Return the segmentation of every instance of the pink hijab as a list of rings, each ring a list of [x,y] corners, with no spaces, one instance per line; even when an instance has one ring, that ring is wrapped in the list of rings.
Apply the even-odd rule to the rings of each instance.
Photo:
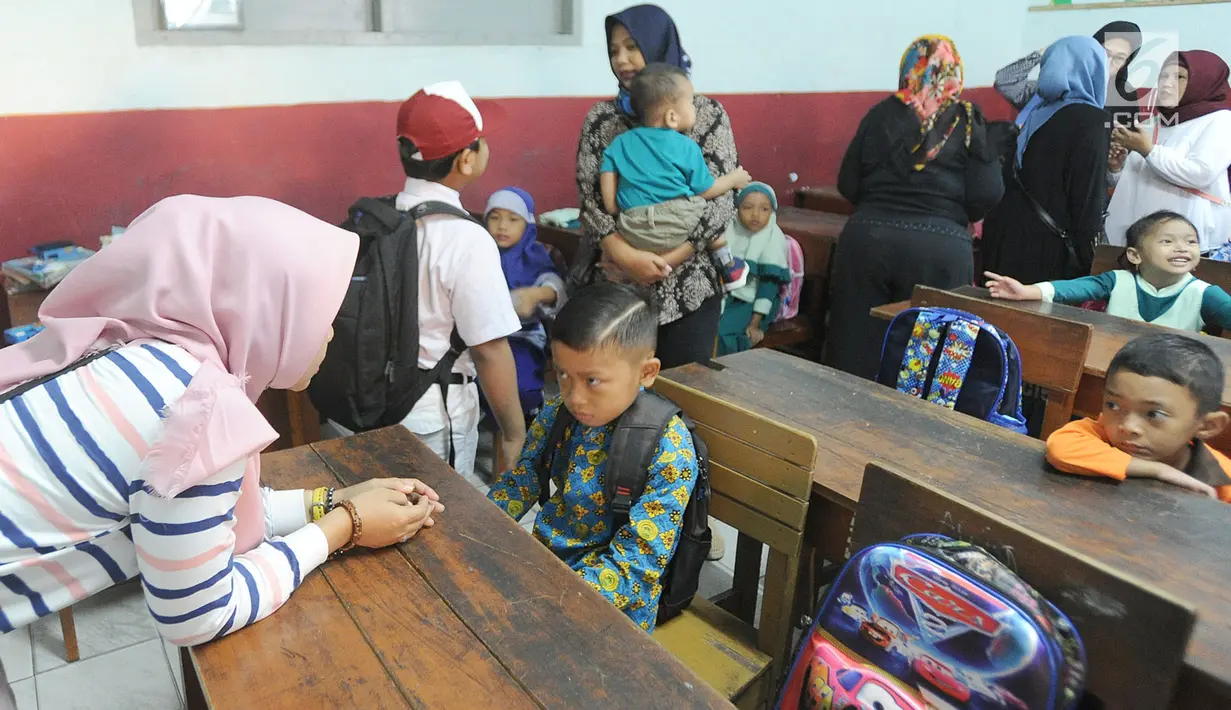
[[[80,266],[51,293],[38,313],[47,329],[25,343],[0,350],[0,391],[61,369],[93,350],[147,337],[178,345],[203,363],[184,394],[167,413],[164,433],[143,462],[145,480],[156,493],[170,499],[239,460],[248,459],[236,515],[236,554],[252,549],[263,540],[264,516],[259,488],[259,452],[278,436],[254,405],[265,388],[286,389],[300,380],[317,355],[347,290],[358,247],[356,236],[279,202],[260,197],[212,198],[186,195],[166,198],[138,217],[121,237]]]

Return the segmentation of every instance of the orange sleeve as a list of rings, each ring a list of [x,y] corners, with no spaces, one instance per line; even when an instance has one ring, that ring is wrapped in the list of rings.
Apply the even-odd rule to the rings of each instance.
[[[1208,449],[1222,469],[1228,476],[1228,481],[1224,484],[1215,487],[1219,500],[1226,503],[1231,503],[1231,459],[1219,451],[1211,447]]]
[[[1046,455],[1048,462],[1063,472],[1082,475],[1110,477],[1119,480],[1125,480],[1132,456],[1110,445],[1102,427],[1096,420],[1088,418],[1072,422],[1051,434],[1046,442]]]

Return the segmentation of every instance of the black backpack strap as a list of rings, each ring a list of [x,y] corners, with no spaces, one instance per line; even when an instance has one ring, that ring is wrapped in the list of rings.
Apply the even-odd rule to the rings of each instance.
[[[627,524],[630,510],[644,492],[653,458],[672,419],[682,413],[675,403],[653,392],[643,391],[619,419],[612,437],[612,443],[608,452],[606,474],[606,492],[614,518],[613,530]]]
[[[352,220],[356,221],[365,215],[371,216],[383,225],[387,231],[394,231],[402,222],[404,215],[396,209],[394,200],[387,197],[383,198],[364,197],[357,200],[351,207],[349,211]]]
[[[27,381],[0,394],[0,404],[19,397],[29,391],[58,378],[58,377],[87,365],[101,358],[118,349],[118,345],[90,353],[62,368],[52,373]]]
[[[433,215],[448,215],[466,220],[482,226],[476,218],[468,212],[462,209],[444,202],[436,201],[426,201],[411,208],[407,213],[411,217],[416,220]]]
[[[569,430],[576,421],[561,400],[556,416],[543,447],[536,462],[536,473],[540,489],[538,501],[541,507],[549,500],[551,476],[555,462],[555,453],[567,436]]]

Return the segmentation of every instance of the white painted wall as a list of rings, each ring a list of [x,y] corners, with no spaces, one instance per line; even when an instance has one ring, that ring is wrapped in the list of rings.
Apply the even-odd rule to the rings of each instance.
[[[477,96],[593,96],[611,93],[614,84],[606,64],[603,17],[630,4],[633,0],[586,0],[582,4],[582,46],[546,47],[245,47],[137,47],[130,0],[0,0],[0,64],[7,79],[0,95],[0,115],[189,107],[212,107],[400,99],[432,80],[457,77]],[[1001,32],[1011,33],[1013,50],[1019,46],[1015,28],[1021,24],[1027,0],[981,0],[979,13],[968,12],[973,0],[933,0],[927,14],[939,19],[935,26],[920,27],[921,12],[906,11],[908,0],[760,0],[660,0],[680,25],[686,49],[695,57],[697,86],[709,93],[886,89],[894,87],[896,64],[904,46],[920,31],[948,33],[955,39],[970,68],[970,85],[989,85],[996,63],[1007,57]]]
[[[216,107],[402,99],[427,82],[456,77],[478,96],[597,96],[611,93],[614,82],[607,68],[602,18],[634,0],[584,0],[581,46],[527,47],[366,47],[362,46],[192,47],[137,46],[130,0],[0,0],[0,67],[5,79],[0,96],[0,115],[198,107]],[[1231,57],[1231,41],[1220,34],[1231,24],[1231,4],[1108,11],[1026,12],[1037,0],[930,0],[926,13],[907,0],[658,0],[678,20],[686,49],[693,55],[698,89],[710,93],[806,92],[894,89],[897,63],[905,44],[922,31],[952,36],[967,63],[967,86],[989,86],[997,67],[1063,34],[1089,33],[1111,18],[1135,19],[1144,26],[1179,28],[1187,46],[1202,46]]]
[[[1076,34],[1092,34],[1105,24],[1117,20],[1135,21],[1145,31],[1177,33],[1180,49],[1203,49],[1212,51],[1231,62],[1231,35],[1226,31],[1231,25],[1231,2],[1223,2],[1169,7],[1146,7],[1122,9],[1083,9],[1059,11],[1027,12],[1022,35],[1022,54],[1045,46],[1057,37]]]

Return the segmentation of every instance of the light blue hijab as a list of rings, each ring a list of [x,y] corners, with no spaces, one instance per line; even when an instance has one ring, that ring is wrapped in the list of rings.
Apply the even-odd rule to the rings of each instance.
[[[1035,98],[1022,111],[1017,122],[1021,125],[1016,156],[1016,163],[1020,166],[1028,143],[1033,134],[1064,107],[1074,104],[1087,104],[1102,109],[1105,105],[1108,81],[1106,51],[1098,41],[1089,36],[1068,36],[1052,44],[1043,55]]]

